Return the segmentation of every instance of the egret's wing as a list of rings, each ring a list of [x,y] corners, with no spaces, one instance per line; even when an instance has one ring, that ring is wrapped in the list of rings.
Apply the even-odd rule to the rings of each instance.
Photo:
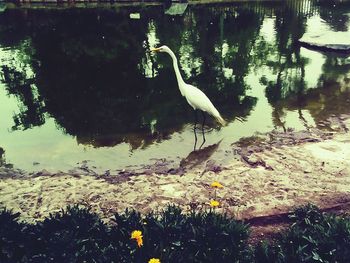
[[[188,85],[185,96],[188,102],[193,108],[208,112],[212,109],[213,105],[209,99],[202,91],[195,87],[191,85]]]
[[[206,112],[216,118],[222,125],[226,125],[226,123],[224,119],[223,119],[218,111],[209,99],[202,91],[195,87],[191,85],[188,85],[187,87],[185,96],[189,104],[195,109],[199,109]]]

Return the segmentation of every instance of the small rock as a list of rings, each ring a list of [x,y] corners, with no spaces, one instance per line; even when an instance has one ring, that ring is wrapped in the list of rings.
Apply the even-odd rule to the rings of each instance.
[[[313,171],[309,168],[306,168],[304,171],[304,173],[311,173]]]

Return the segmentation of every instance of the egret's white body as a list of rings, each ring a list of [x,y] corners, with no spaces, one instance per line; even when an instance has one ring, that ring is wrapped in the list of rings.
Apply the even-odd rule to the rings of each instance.
[[[157,52],[164,52],[168,53],[171,57],[173,61],[173,65],[177,80],[179,88],[181,93],[186,99],[190,106],[195,110],[199,109],[200,110],[207,113],[215,118],[220,124],[225,125],[226,123],[224,119],[223,119],[218,111],[207,96],[198,88],[192,85],[185,83],[180,73],[176,56],[174,54],[171,49],[166,46],[160,46],[162,47],[152,49],[150,50]]]

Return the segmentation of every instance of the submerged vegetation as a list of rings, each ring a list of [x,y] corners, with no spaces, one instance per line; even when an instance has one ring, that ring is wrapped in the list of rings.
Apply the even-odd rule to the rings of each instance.
[[[184,262],[338,262],[346,262],[350,255],[350,218],[322,213],[316,206],[308,205],[297,209],[290,215],[292,225],[274,241],[263,241],[256,245],[248,245],[250,227],[246,224],[213,211],[184,213],[177,206],[170,206],[160,213],[150,213],[144,216],[135,211],[127,211],[122,214],[115,214],[111,224],[104,223],[98,216],[87,209],[74,206],[53,215],[41,222],[34,224],[27,224],[18,220],[19,214],[3,209],[0,213],[0,262],[7,262]]]

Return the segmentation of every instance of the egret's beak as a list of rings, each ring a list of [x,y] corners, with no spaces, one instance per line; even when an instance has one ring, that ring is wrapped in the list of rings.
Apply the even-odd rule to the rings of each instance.
[[[153,52],[159,52],[160,50],[160,48],[151,48],[150,50]]]

